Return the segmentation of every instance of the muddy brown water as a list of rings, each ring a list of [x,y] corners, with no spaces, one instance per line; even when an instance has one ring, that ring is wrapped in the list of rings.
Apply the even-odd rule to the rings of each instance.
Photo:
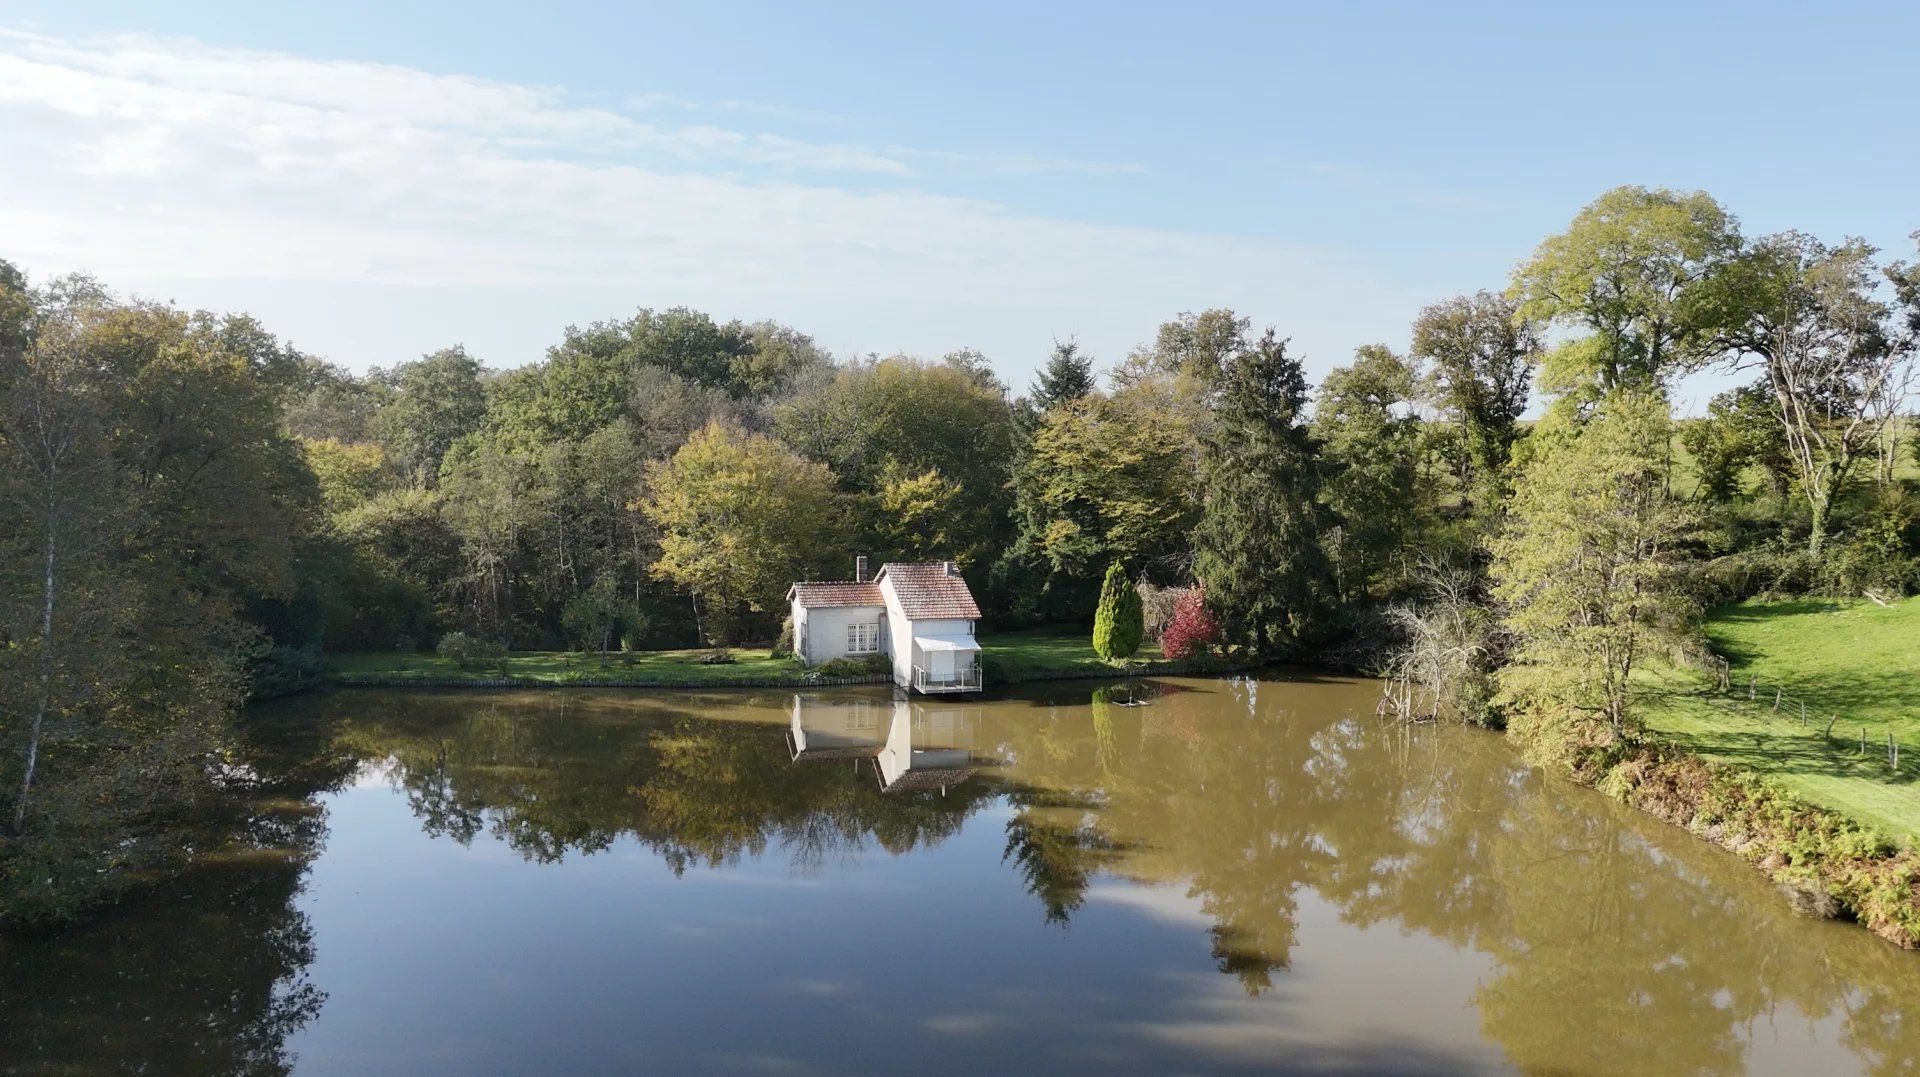
[[[339,692],[252,712],[246,722],[256,805],[236,843],[197,869],[75,932],[0,943],[0,1072],[305,1073],[1516,1071],[1547,1073],[1912,1073],[1920,1058],[1920,962],[1847,925],[1798,919],[1761,876],[1720,850],[1521,764],[1500,738],[1471,730],[1385,726],[1372,718],[1373,682],[1278,675],[1265,679],[1159,680],[1128,690],[1064,682],[977,700],[893,701],[886,692]]]

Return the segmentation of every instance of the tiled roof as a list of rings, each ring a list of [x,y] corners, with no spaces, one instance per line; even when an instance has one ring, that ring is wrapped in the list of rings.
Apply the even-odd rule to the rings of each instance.
[[[884,606],[885,601],[878,583],[869,582],[860,583],[848,582],[797,582],[792,586],[801,606],[809,608],[839,607]]]
[[[890,581],[908,619],[954,619],[979,620],[981,613],[964,579],[957,574],[949,575],[943,563],[889,563],[882,567],[877,577]]]
[[[882,793],[928,790],[942,790],[960,784],[973,776],[975,768],[968,766],[952,767],[916,767],[899,774],[892,783],[882,785]]]

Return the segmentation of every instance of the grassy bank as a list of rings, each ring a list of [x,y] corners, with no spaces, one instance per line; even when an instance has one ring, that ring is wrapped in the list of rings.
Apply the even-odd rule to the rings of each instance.
[[[701,661],[710,652],[699,649],[600,653],[556,652],[513,652],[498,660],[479,662],[463,667],[449,659],[429,654],[372,653],[331,655],[328,660],[336,683],[347,684],[485,684],[504,679],[529,686],[615,681],[636,684],[711,685],[716,686],[799,677],[804,671],[791,657],[774,658],[766,649],[734,649],[730,663],[710,664]]]
[[[439,655],[383,653],[333,655],[328,659],[335,683],[346,685],[489,685],[504,681],[519,685],[617,684],[626,686],[723,687],[733,685],[805,685],[816,682],[806,669],[790,657],[773,657],[766,649],[733,649],[731,664],[706,664],[704,649],[612,653],[512,652],[503,658],[463,667]],[[1052,678],[1119,676],[1123,669],[1096,656],[1084,629],[1055,627],[1004,633],[989,633],[980,638],[986,682],[1005,683]],[[1200,671],[1209,668],[1207,663],[1169,664],[1149,645],[1136,660],[1136,672]]]
[[[1920,598],[1884,607],[1868,602],[1806,601],[1740,604],[1713,611],[1706,627],[1715,649],[1729,661],[1729,684],[1700,672],[1668,669],[1646,674],[1643,712],[1653,740],[1610,759],[1596,759],[1576,777],[1733,852],[1766,873],[1811,914],[1848,917],[1902,947],[1920,948],[1920,687]],[[1910,750],[1897,771],[1889,764],[1885,739],[1890,734]]]
[[[1701,674],[1677,673],[1654,677],[1647,709],[1648,726],[1681,750],[1757,773],[1806,800],[1909,841],[1920,840],[1920,597],[1884,607],[1868,602],[1805,601],[1743,604],[1715,610],[1707,626],[1715,648],[1730,660],[1732,691],[1722,691]],[[1900,771],[1890,769],[1886,745],[1889,734],[1902,746]],[[1776,689],[1786,699],[1776,713],[1773,703]],[[1753,700],[1748,700],[1748,684],[1757,682]]]
[[[1603,772],[1580,774],[1581,778],[1630,805],[1686,829],[1750,862],[1782,887],[1801,911],[1814,916],[1849,918],[1903,949],[1920,949],[1920,851],[1897,845],[1882,832],[1835,811],[1811,804],[1774,781],[1733,765],[1707,760],[1671,746],[1638,747]]]

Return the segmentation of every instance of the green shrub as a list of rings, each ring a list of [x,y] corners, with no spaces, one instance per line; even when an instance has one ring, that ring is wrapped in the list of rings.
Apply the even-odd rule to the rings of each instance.
[[[778,658],[794,655],[795,630],[793,620],[790,615],[783,620],[780,632],[770,651],[770,657]]]
[[[850,656],[833,659],[821,664],[816,670],[820,675],[828,677],[853,677],[889,673],[892,667],[890,661],[885,655]]]
[[[442,637],[436,649],[440,656],[452,661],[463,670],[491,661],[497,661],[505,658],[506,650],[504,645],[496,641],[479,638],[462,631],[454,631]]]
[[[1847,914],[1887,940],[1907,948],[1920,947],[1920,892],[1914,889],[1920,874],[1920,856],[1873,829],[1807,803],[1758,776],[1660,747],[1639,747],[1616,756],[1598,785],[1604,792],[1726,848],[1751,863],[1783,886],[1799,909],[1821,915]]]
[[[248,664],[250,700],[262,700],[276,698],[309,690],[326,683],[326,668],[318,642],[299,646],[261,646],[250,652]]]
[[[1920,583],[1920,567],[1913,554],[1916,525],[1913,505],[1904,492],[1890,490],[1881,494],[1853,527],[1830,546],[1819,567],[1818,581],[1823,592],[1834,597],[1853,597],[1872,589],[1900,596],[1913,592]]]
[[[649,620],[630,598],[625,597],[604,577],[591,587],[577,595],[566,604],[562,612],[562,626],[573,649],[591,652],[608,652],[621,645],[631,648],[647,630]]]

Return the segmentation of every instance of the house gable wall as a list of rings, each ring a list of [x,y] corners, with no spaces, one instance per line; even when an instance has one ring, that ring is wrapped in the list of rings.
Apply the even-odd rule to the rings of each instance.
[[[912,671],[912,647],[913,623],[907,618],[890,581],[882,578],[881,589],[887,603],[887,614],[888,652],[891,658],[895,684],[903,687],[910,686]]]
[[[794,603],[795,649],[809,667],[848,655],[848,625],[881,622],[879,637],[880,653],[888,653],[891,639],[887,623],[890,619],[885,608],[876,606],[820,607],[808,608]]]

